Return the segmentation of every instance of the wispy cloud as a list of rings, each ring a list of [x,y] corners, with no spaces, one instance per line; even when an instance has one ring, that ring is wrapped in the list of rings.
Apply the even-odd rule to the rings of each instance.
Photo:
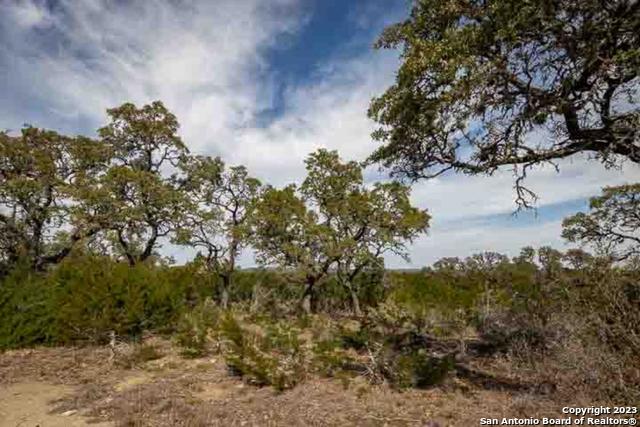
[[[105,109],[128,100],[141,103],[160,98],[178,115],[183,125],[183,134],[192,146],[204,149],[213,140],[224,141],[232,135],[232,131],[250,120],[256,112],[269,106],[268,88],[261,84],[269,70],[261,53],[274,44],[278,35],[294,32],[303,21],[299,5],[294,0],[259,1],[223,1],[173,2],[154,0],[127,3],[96,0],[79,2],[63,0],[51,8],[39,1],[3,2],[0,6],[2,37],[0,60],[7,73],[7,85],[12,91],[0,104],[5,117],[16,118],[58,128],[82,125],[91,129],[103,121]]]

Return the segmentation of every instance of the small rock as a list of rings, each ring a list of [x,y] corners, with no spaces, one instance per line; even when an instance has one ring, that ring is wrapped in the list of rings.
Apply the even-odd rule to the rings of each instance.
[[[71,410],[67,411],[61,414],[63,416],[69,416],[73,415],[77,413],[77,410]]]

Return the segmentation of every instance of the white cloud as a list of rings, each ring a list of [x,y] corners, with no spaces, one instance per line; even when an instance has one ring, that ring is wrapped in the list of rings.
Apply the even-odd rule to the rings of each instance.
[[[502,170],[491,177],[483,176],[451,176],[420,182],[414,186],[413,197],[415,202],[429,208],[436,218],[444,218],[448,221],[469,217],[491,215],[513,212],[515,208],[514,176],[510,170]],[[640,168],[630,163],[623,164],[620,169],[607,169],[597,161],[587,159],[584,155],[558,162],[559,171],[550,165],[544,165],[529,172],[524,184],[538,195],[536,206],[540,208],[568,201],[590,197],[598,193],[603,186],[620,184],[640,181]]]
[[[388,55],[368,55],[352,60],[328,65],[318,72],[317,80],[313,83],[289,89],[285,94],[285,113],[265,128],[252,128],[237,130],[236,137],[238,149],[231,148],[224,154],[230,161],[245,164],[258,175],[278,184],[299,180],[304,174],[303,161],[307,154],[319,148],[336,149],[346,159],[364,160],[374,147],[369,136],[375,125],[365,116],[369,100],[388,84],[396,62],[395,57]]]
[[[561,249],[568,248],[561,237],[561,220],[546,221],[541,218],[531,219],[526,226],[516,226],[505,220],[491,221],[491,216],[514,213],[516,208],[512,171],[504,170],[491,177],[455,175],[414,184],[412,197],[415,204],[428,209],[433,218],[429,235],[419,238],[411,248],[411,267],[422,267],[446,256],[467,256],[478,252],[493,251],[515,256],[523,246],[551,246]],[[583,155],[558,163],[559,171],[548,164],[530,172],[525,184],[539,196],[536,207],[541,213],[555,205],[588,198],[600,193],[601,187],[640,181],[640,168],[628,162],[619,169],[607,169],[597,161],[589,160]],[[389,265],[403,266],[403,261],[396,258],[389,258]]]
[[[4,31],[0,53],[3,66],[7,66],[8,85],[20,88],[19,95],[48,110],[48,123],[36,123],[41,126],[56,126],[57,119],[86,118],[94,127],[104,122],[105,109],[129,100],[140,104],[161,98],[178,116],[183,126],[184,137],[193,148],[207,150],[214,141],[225,141],[232,135],[231,131],[261,110],[271,106],[265,101],[260,84],[262,77],[267,71],[262,52],[274,44],[279,35],[295,32],[303,19],[299,5],[293,0],[278,0],[265,3],[259,0],[236,1],[232,0],[187,2],[181,4],[156,0],[140,2],[118,3],[102,0],[77,2],[62,0],[51,13],[36,1],[4,2],[0,7]],[[31,28],[43,19],[48,22],[46,34],[37,36]],[[16,98],[0,101],[3,110],[15,109]],[[33,121],[28,117],[23,117],[22,121]],[[32,111],[25,109],[26,116]]]
[[[4,13],[8,13],[12,21],[21,28],[31,29],[38,27],[46,27],[50,22],[50,17],[46,8],[41,4],[35,3],[28,1],[18,2],[12,5],[7,5],[1,9]]]

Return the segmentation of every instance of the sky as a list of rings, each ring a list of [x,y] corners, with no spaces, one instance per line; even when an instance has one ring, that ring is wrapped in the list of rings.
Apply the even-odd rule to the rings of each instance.
[[[345,160],[364,160],[376,147],[370,136],[376,125],[365,115],[371,98],[382,93],[393,81],[399,62],[398,52],[374,50],[373,43],[384,27],[408,16],[408,0],[135,0],[0,0],[0,129],[16,131],[26,124],[70,134],[95,135],[96,129],[106,123],[106,109],[129,101],[140,105],[159,99],[179,118],[181,136],[193,153],[221,156],[227,164],[245,164],[253,175],[276,186],[302,181],[305,156],[319,148],[336,149]],[[578,156],[558,163],[559,172],[552,166],[541,167],[528,174],[527,185],[539,195],[535,210],[515,214],[512,171],[504,170],[491,177],[452,174],[413,184],[412,201],[432,214],[431,230],[409,247],[410,264],[396,257],[387,258],[387,266],[395,268],[420,268],[448,255],[464,257],[487,249],[515,256],[521,247],[550,245],[559,249],[569,248],[560,237],[562,218],[587,208],[587,199],[599,193],[602,186],[640,181],[640,168],[629,164],[606,170],[600,163]],[[162,252],[183,262],[193,254],[181,248],[165,245]],[[385,179],[385,172],[373,168],[366,173],[369,180]],[[251,254],[243,254],[242,265],[253,265]]]

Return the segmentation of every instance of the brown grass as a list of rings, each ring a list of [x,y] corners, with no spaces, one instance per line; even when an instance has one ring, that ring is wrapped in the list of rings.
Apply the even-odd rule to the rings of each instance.
[[[277,393],[273,389],[252,387],[229,375],[223,360],[218,357],[212,358],[186,359],[166,340],[151,338],[144,344],[152,345],[159,358],[136,358],[134,364],[109,362],[109,350],[98,347],[76,348],[46,348],[12,351],[0,355],[0,387],[28,381],[72,387],[74,392],[60,398],[52,407],[55,412],[78,411],[94,421],[113,421],[118,426],[316,426],[324,425],[357,426],[423,426],[435,421],[442,426],[463,426],[478,425],[481,417],[506,417],[561,416],[561,407],[572,403],[578,405],[600,404],[580,395],[569,396],[563,390],[523,391],[487,390],[455,377],[441,387],[425,390],[394,391],[384,384],[372,386],[361,378],[355,378],[347,384],[339,380],[311,378],[293,389],[283,393]],[[501,376],[518,380],[528,372],[524,369],[514,370],[511,362],[505,358],[485,360],[482,368],[499,372]],[[132,352],[117,356],[128,360]]]

